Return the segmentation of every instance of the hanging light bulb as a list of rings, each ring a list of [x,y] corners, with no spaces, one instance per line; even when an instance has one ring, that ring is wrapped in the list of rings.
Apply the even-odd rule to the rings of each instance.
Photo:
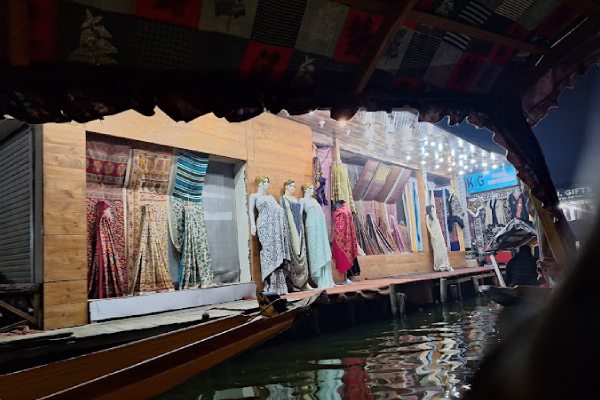
[[[410,161],[411,159],[411,155],[407,155],[406,158],[407,161]]]
[[[460,138],[459,137],[457,142],[459,147],[462,148],[464,143],[462,139]]]
[[[448,167],[447,170],[448,172],[452,172],[453,170],[453,168],[452,167]]]
[[[464,175],[464,170],[463,172],[462,170],[458,172],[460,176],[461,175]]]
[[[425,165],[427,163],[426,160],[421,160],[420,163],[421,165]]]
[[[470,144],[470,152],[473,153],[475,152],[475,146],[472,144]]]
[[[482,161],[482,166],[485,167],[489,166],[488,165],[488,163],[484,161],[483,163]]]
[[[436,170],[440,168],[439,164],[436,164],[435,167]]]
[[[458,165],[462,167],[464,164],[465,163],[461,160],[459,160]]]
[[[493,160],[497,159],[496,158],[496,154],[495,153],[491,153],[490,155],[490,159]]]
[[[493,164],[492,167],[493,169],[497,169],[498,167],[498,165],[497,164]]]
[[[486,157],[487,153],[484,149],[481,149],[481,155],[482,157]]]
[[[454,148],[452,148],[451,151],[451,157],[455,157],[456,156],[456,152]]]
[[[474,158],[473,158],[470,160],[471,164],[475,164],[476,163],[476,159]]]
[[[443,150],[443,144],[440,142],[438,145],[438,151],[442,152]]]
[[[467,170],[469,167],[466,165],[464,165],[463,168],[465,170]]]
[[[423,155],[424,157],[428,157],[429,155],[429,153],[428,152],[424,152]]]
[[[430,140],[430,146],[433,147],[434,147],[436,143],[434,143],[436,142],[432,140],[431,142]]]

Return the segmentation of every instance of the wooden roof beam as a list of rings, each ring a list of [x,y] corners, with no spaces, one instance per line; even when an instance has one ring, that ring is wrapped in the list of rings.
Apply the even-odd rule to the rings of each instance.
[[[372,76],[380,60],[396,34],[400,29],[404,20],[419,0],[404,0],[401,6],[395,6],[395,11],[385,19],[380,29],[373,42],[375,44],[370,53],[366,58],[366,62],[362,66],[352,93],[355,95],[363,92]]]
[[[470,37],[516,49],[526,51],[533,54],[545,54],[548,50],[528,42],[515,39],[470,25],[435,15],[419,11],[414,10],[408,13],[408,18],[422,24],[438,28],[443,30],[466,35]]]

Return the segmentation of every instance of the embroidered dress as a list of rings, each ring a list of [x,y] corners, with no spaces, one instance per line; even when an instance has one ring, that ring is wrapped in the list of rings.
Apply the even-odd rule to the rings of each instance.
[[[435,271],[450,271],[453,269],[450,265],[446,243],[442,233],[441,225],[436,213],[435,207],[428,206],[432,208],[425,218],[427,227],[429,233],[434,259],[434,263],[433,267]]]
[[[326,289],[334,286],[331,268],[331,264],[332,256],[327,233],[327,228],[324,215],[319,204],[315,200],[311,199],[305,203],[305,208],[306,218],[305,223],[306,235],[310,273],[312,280],[317,284],[319,289]]]
[[[291,258],[290,259],[288,281],[292,290],[300,290],[304,288],[308,282],[309,272],[306,250],[306,244],[302,219],[301,208],[300,202],[282,196],[280,199],[280,204],[284,211],[287,222],[288,245]]]
[[[291,257],[288,246],[286,228],[287,224],[283,210],[275,200],[272,195],[256,196],[256,207],[258,210],[258,217],[256,222],[257,234],[261,245],[260,258],[262,277],[265,284],[264,290],[270,292],[275,292],[279,294],[287,294],[286,275],[288,268],[287,264],[289,263]]]
[[[153,292],[161,292],[173,290],[172,278],[168,269],[168,263],[164,249],[164,243],[160,243],[160,236],[158,226],[158,221],[165,221],[161,218],[157,218],[158,215],[154,206],[150,204],[145,204],[141,210],[141,221],[140,236],[136,248],[138,249],[134,269],[132,290],[134,294]]]
[[[214,274],[212,270],[205,224],[204,211],[201,201],[204,182],[208,166],[208,156],[204,154],[179,151],[174,169],[175,171],[173,180],[172,195],[169,199],[170,210],[169,215],[169,228],[171,240],[175,248],[180,255],[178,280],[180,289],[185,289],[210,286],[214,281]]]
[[[352,266],[354,260],[358,255],[358,251],[356,235],[351,211],[347,204],[343,204],[336,209],[332,215],[332,221],[334,225],[333,241],[332,246],[332,255],[336,265],[336,269],[342,274],[346,273]]]
[[[110,206],[107,202],[99,201],[96,206],[96,219],[94,225],[94,230],[95,234],[92,240],[92,265],[89,270],[88,283],[88,292],[90,298],[100,298],[121,297],[127,293],[127,283],[126,270],[122,251],[123,247],[116,234],[117,232],[112,211]]]

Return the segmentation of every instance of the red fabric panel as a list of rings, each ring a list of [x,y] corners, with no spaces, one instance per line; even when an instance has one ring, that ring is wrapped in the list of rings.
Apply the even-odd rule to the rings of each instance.
[[[57,57],[57,44],[58,18],[59,12],[57,0],[31,0],[29,4],[29,24],[28,29],[30,40],[30,61],[55,61]]]
[[[242,77],[246,77],[250,75],[255,75],[257,80],[262,81],[278,81],[282,79],[291,61],[293,54],[293,49],[286,47],[266,44],[250,41],[247,46],[240,68]]]
[[[384,16],[371,14],[353,9],[351,9],[348,13],[334,53],[333,58],[336,61],[345,63],[356,64],[363,62],[365,57],[372,48],[376,34],[377,34],[384,20]]]
[[[171,1],[163,0],[136,0],[135,7],[135,15],[154,20],[162,21],[184,26],[196,28],[199,24],[202,6],[202,0],[175,0]]]

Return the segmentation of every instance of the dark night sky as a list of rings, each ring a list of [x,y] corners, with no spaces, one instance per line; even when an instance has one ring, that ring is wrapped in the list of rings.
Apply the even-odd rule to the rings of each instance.
[[[592,182],[577,182],[577,167],[580,163],[586,151],[590,149],[594,132],[600,124],[600,68],[596,68],[588,74],[578,78],[574,89],[565,89],[559,98],[559,108],[554,108],[533,130],[544,152],[553,180],[558,188],[579,184],[591,184]],[[487,150],[505,153],[501,147],[492,142],[492,133],[487,130],[480,130],[465,122],[456,127],[449,127],[443,120],[440,125],[468,141],[476,143]],[[596,148],[593,155],[595,161]],[[600,163],[595,163],[599,168]]]

